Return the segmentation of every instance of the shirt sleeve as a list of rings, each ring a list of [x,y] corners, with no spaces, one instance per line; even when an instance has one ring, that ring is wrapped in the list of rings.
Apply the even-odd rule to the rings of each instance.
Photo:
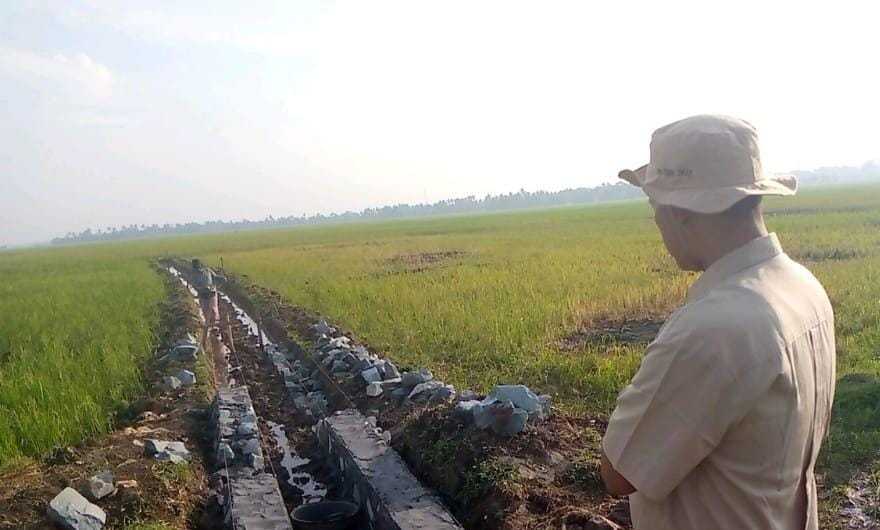
[[[779,372],[761,364],[771,364],[770,356],[752,356],[749,349],[758,346],[743,333],[722,328],[693,327],[679,320],[669,325],[648,348],[638,371],[631,382],[620,395],[603,440],[603,448],[612,466],[642,494],[655,501],[663,500],[719,444],[729,428],[744,417],[770,388]]]

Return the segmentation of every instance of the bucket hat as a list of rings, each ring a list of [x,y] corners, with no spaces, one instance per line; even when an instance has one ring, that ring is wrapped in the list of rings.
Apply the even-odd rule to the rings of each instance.
[[[658,129],[653,133],[650,145],[650,163],[635,170],[622,170],[619,177],[640,188],[656,203],[707,214],[722,212],[746,197],[757,195],[793,195],[797,189],[797,179],[792,175],[772,176],[765,173],[761,164],[757,131],[751,124],[741,119],[718,115],[698,115],[674,122]]]

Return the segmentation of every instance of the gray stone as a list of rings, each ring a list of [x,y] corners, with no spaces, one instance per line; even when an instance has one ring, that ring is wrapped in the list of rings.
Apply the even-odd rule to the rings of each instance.
[[[467,422],[473,421],[474,408],[480,404],[480,402],[476,400],[465,400],[457,403],[453,412],[455,416]]]
[[[185,386],[190,386],[196,384],[196,377],[193,372],[188,370],[182,369],[175,377]]]
[[[494,432],[502,436],[512,436],[523,431],[525,428],[529,418],[528,414],[523,409],[514,409],[513,414],[504,420],[497,420],[491,427]]]
[[[396,379],[400,377],[400,373],[394,364],[387,360],[381,362],[376,365],[379,370],[383,380]]]
[[[335,338],[331,339],[328,343],[328,347],[329,346],[335,349],[336,348],[350,348],[350,339],[345,336]]]
[[[257,434],[258,430],[258,426],[256,422],[251,422],[243,420],[236,429],[236,433],[240,436],[252,436]]]
[[[232,448],[228,444],[224,442],[219,444],[217,451],[217,457],[219,461],[225,464],[230,463],[234,460],[235,454]]]
[[[453,385],[445,385],[435,389],[431,394],[429,402],[433,404],[441,403],[453,399],[456,393]]]
[[[382,379],[381,375],[376,367],[371,367],[361,372],[361,376],[366,383],[368,384],[381,381]]]
[[[170,356],[173,360],[184,361],[192,361],[196,360],[199,349],[199,345],[186,343],[176,345],[170,350]]]
[[[540,409],[534,414],[530,414],[530,420],[535,419],[533,420],[541,421],[546,420],[551,414],[552,397],[547,394],[543,394],[538,396],[538,400],[540,405]]]
[[[392,391],[391,394],[392,397],[398,400],[402,400],[406,398],[410,393],[410,389],[404,387],[400,387]]]
[[[264,469],[265,465],[264,458],[261,453],[250,453],[246,458],[247,465],[248,465],[258,471]]]
[[[179,389],[182,385],[181,381],[177,377],[171,376],[166,376],[162,378],[162,383],[165,388],[169,390],[175,390]]]
[[[477,393],[469,389],[467,389],[460,392],[458,397],[462,401],[471,401],[480,399]]]
[[[299,383],[288,380],[284,382],[289,394],[305,394],[306,390],[304,386]]]
[[[150,439],[145,442],[145,453],[150,456],[154,456],[157,460],[164,461],[169,461],[176,464],[186,462],[190,460],[191,456],[190,452],[186,448],[183,442],[175,441],[162,441]]]
[[[331,335],[336,333],[336,328],[329,325],[326,321],[322,319],[317,323],[312,326],[312,328],[317,334],[324,335]]]
[[[428,369],[424,368],[418,371],[406,372],[401,375],[401,383],[403,387],[412,388],[416,386],[427,382],[433,380],[433,375]]]
[[[49,504],[47,512],[50,519],[61,527],[72,530],[100,530],[106,522],[106,513],[99,507],[91,503],[73,488],[67,487],[58,494]]]
[[[242,455],[246,458],[253,454],[260,454],[262,453],[260,444],[258,439],[254,438],[250,438],[239,443],[239,449]]]
[[[308,404],[308,408],[314,416],[322,417],[327,415],[327,400],[323,392],[316,391],[314,392],[310,392],[307,396]]]
[[[348,364],[343,361],[339,360],[335,360],[332,365],[331,372],[333,373],[337,373],[348,372],[349,368]]]
[[[501,401],[510,401],[516,408],[524,410],[529,414],[533,414],[539,412],[542,408],[541,403],[538,398],[529,388],[524,385],[497,385],[490,393],[486,399]]]
[[[372,397],[378,397],[383,393],[383,389],[381,383],[377,382],[373,382],[366,386],[366,392],[367,396]]]
[[[89,497],[93,500],[99,500],[116,492],[112,471],[106,470],[93,476],[88,479],[87,486]]]
[[[497,434],[504,436],[511,436],[522,431],[525,427],[528,420],[528,414],[525,410],[516,408],[511,401],[507,400],[501,401],[493,401],[488,398],[472,408],[474,423],[478,428],[483,429],[489,428]]]
[[[410,392],[407,398],[412,400],[421,397],[429,397],[434,390],[443,387],[443,383],[436,381],[426,381],[427,382],[417,384]],[[406,387],[405,383],[403,386]]]
[[[305,411],[304,410],[308,409],[308,398],[304,395],[299,395],[293,399],[295,407],[299,410]]]

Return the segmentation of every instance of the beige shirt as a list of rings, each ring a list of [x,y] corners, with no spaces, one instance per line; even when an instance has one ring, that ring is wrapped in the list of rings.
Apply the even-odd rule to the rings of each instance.
[[[773,530],[818,529],[814,464],[829,423],[835,385],[835,346],[833,312],[825,291],[811,273],[784,254],[774,234],[754,240],[717,261],[691,287],[685,305],[672,314],[646,352],[638,373],[620,395],[603,441],[604,450],[613,467],[638,490],[630,496],[633,521],[636,530]]]

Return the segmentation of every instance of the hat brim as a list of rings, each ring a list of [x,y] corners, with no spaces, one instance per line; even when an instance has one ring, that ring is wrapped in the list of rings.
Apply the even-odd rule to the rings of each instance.
[[[619,172],[618,177],[628,182],[633,185],[642,188],[648,165],[646,164],[635,170],[625,169]]]
[[[699,213],[708,214],[719,213],[728,209],[741,200],[751,196],[790,196],[795,194],[797,190],[797,178],[792,175],[780,175],[764,178],[749,184],[710,189],[682,189],[672,190],[662,189],[650,184],[644,185],[647,166],[643,166],[635,170],[624,170],[619,173],[620,178],[642,189],[654,203],[681,208]]]

